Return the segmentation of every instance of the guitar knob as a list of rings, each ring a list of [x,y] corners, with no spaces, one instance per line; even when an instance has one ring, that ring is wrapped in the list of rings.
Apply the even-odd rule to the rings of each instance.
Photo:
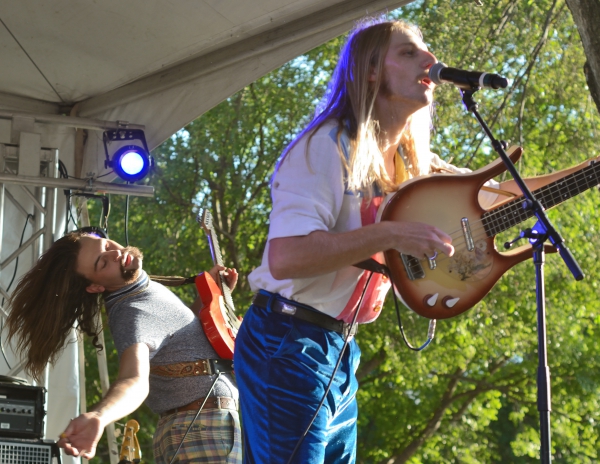
[[[439,294],[437,293],[433,295],[429,294],[424,297],[424,304],[427,306],[432,307],[436,304]]]
[[[453,308],[460,299],[460,298],[457,297],[447,296],[443,298],[442,302],[443,306],[449,309]]]

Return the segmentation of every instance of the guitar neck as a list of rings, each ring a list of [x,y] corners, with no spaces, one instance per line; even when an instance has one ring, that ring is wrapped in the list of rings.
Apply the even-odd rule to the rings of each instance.
[[[214,229],[210,229],[207,233],[208,240],[212,258],[215,265],[223,266],[224,268],[223,260],[220,248]],[[224,300],[228,306],[232,309],[234,308],[233,302],[231,294],[231,290],[227,284],[225,279],[220,275],[220,286],[222,290]]]
[[[532,192],[545,210],[549,209],[571,198],[600,184],[600,163],[594,163],[582,169],[536,190]],[[482,220],[487,236],[492,237],[534,216],[531,208],[523,209],[523,198],[519,197],[483,214]]]

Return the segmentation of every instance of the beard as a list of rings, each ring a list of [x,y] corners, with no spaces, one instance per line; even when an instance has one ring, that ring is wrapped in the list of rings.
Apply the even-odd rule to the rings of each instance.
[[[141,265],[137,269],[127,269],[121,264],[121,274],[124,280],[126,285],[128,285],[136,281],[140,275],[141,269]],[[143,253],[138,248],[129,246],[122,250],[123,253],[128,253],[133,259],[137,258],[140,263],[141,264],[143,258]]]

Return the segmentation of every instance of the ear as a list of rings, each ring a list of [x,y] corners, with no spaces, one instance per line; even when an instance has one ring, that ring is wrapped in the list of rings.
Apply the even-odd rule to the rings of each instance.
[[[375,82],[377,79],[377,73],[374,66],[370,66],[370,68],[368,80],[370,82]]]
[[[102,286],[98,284],[90,284],[87,288],[86,286],[86,291],[89,293],[95,294],[96,293],[102,293],[105,291],[105,287]]]

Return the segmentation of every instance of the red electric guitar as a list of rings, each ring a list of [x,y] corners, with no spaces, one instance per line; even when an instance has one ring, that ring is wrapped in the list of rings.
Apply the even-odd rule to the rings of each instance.
[[[533,256],[532,247],[528,244],[503,253],[496,251],[494,236],[534,216],[531,210],[523,209],[521,196],[503,203],[489,210],[482,209],[477,199],[479,190],[487,180],[500,174],[505,170],[504,163],[500,159],[475,172],[466,174],[437,174],[416,178],[406,182],[384,207],[380,220],[421,222],[434,225],[452,237],[455,253],[451,258],[441,254],[434,260],[406,255],[392,249],[385,252],[386,263],[391,272],[397,294],[408,307],[422,316],[433,319],[442,319],[456,316],[471,308],[485,296],[509,268]],[[547,210],[587,190],[600,184],[600,163],[593,163],[533,192],[535,197]],[[509,155],[514,162],[521,156],[522,148],[517,148]],[[554,247],[546,244],[545,251],[556,251]]]
[[[217,284],[208,272],[203,272],[195,278],[195,284],[201,298],[203,306],[199,313],[199,317],[206,335],[209,341],[219,356],[224,359],[233,359],[234,345],[235,339],[241,323],[241,317],[236,316],[230,289],[222,276]],[[212,219],[211,213],[206,209],[197,215],[197,220],[207,235],[213,261],[215,265],[223,266],[223,261]]]

